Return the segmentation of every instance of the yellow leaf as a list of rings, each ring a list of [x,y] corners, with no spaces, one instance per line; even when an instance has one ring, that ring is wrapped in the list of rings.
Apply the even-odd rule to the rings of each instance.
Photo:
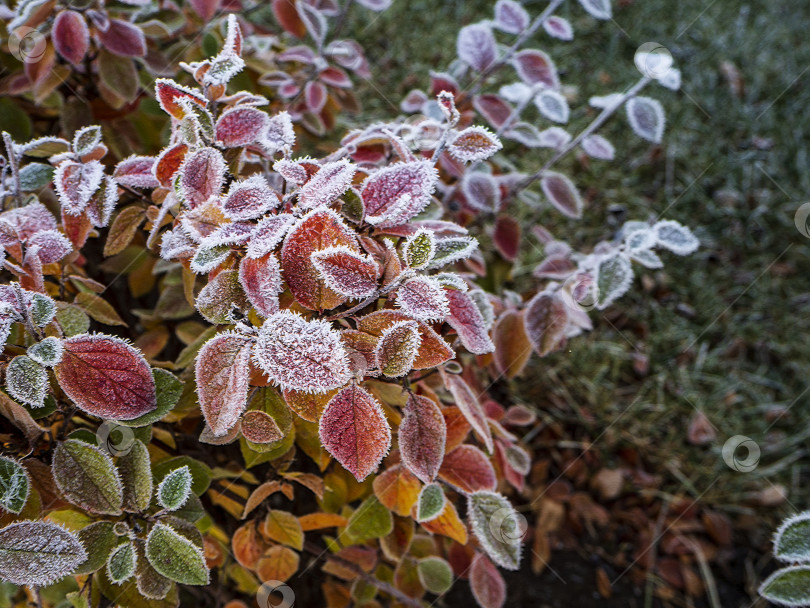
[[[303,549],[304,534],[299,520],[292,514],[286,511],[274,510],[270,510],[264,522],[264,535],[269,539],[295,548],[299,550]]]

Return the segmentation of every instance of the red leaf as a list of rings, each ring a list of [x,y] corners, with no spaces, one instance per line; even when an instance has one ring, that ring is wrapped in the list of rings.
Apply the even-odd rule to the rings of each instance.
[[[505,124],[512,114],[513,110],[511,106],[497,95],[493,94],[485,94],[474,97],[473,105],[478,112],[487,119],[492,126],[498,128]]]
[[[63,10],[58,13],[53,25],[52,38],[56,51],[73,65],[80,65],[84,59],[89,48],[89,30],[83,15],[71,10]]]
[[[464,347],[473,354],[485,354],[490,352],[495,348],[488,334],[484,319],[480,311],[468,293],[454,289],[445,289],[449,305],[450,314],[446,317],[446,321],[457,333]]]
[[[489,460],[481,450],[474,446],[464,444],[445,455],[438,474],[441,479],[466,493],[470,493],[482,490],[494,491],[497,484],[497,478],[493,467]]]
[[[506,601],[506,585],[495,565],[483,554],[477,553],[472,563],[469,575],[470,586],[476,600],[481,608],[502,608]]]
[[[201,409],[207,423],[215,436],[222,436],[237,423],[246,406],[249,386],[251,349],[252,341],[249,337],[231,333],[222,333],[207,341],[198,354],[195,369],[198,395]]]
[[[215,138],[225,146],[230,148],[246,146],[261,139],[269,124],[269,118],[266,113],[253,107],[241,106],[228,110],[221,115],[216,124],[215,131]]]
[[[319,434],[322,444],[359,482],[376,470],[382,459],[389,450],[391,441],[391,431],[380,405],[366,390],[353,383],[341,390],[327,405],[321,417]]]
[[[555,293],[539,292],[527,305],[524,315],[524,323],[527,335],[537,353],[542,357],[559,348],[564,340],[568,317],[566,305],[562,297]]]
[[[403,464],[421,480],[425,483],[429,483],[434,480],[443,461],[446,441],[447,431],[445,420],[437,404],[432,400],[426,397],[411,394],[406,405],[404,416],[400,424],[398,435],[400,452]]]
[[[503,258],[509,261],[514,261],[518,254],[520,245],[521,231],[520,224],[512,216],[499,216],[496,221],[493,236],[493,241],[496,248]]]
[[[569,178],[562,174],[554,172],[547,172],[541,180],[541,187],[544,193],[555,207],[565,215],[572,218],[579,218],[582,214],[583,202],[581,197],[576,188]]]
[[[24,240],[42,230],[53,230],[57,229],[57,221],[51,211],[40,202],[34,202],[23,207],[11,209],[0,214],[0,218],[12,226],[16,232],[15,243],[17,239]]]
[[[379,271],[377,263],[372,259],[357,253],[344,246],[337,246],[317,251],[312,254],[312,262],[329,289],[333,290],[337,293],[350,298],[363,298],[371,295],[376,292]]]
[[[156,96],[160,104],[162,109],[175,118],[182,119],[185,114],[183,107],[177,102],[181,98],[186,98],[203,108],[208,104],[205,98],[198,92],[182,86],[172,80],[160,78],[155,83]]]
[[[310,112],[319,113],[323,108],[327,100],[327,91],[324,85],[316,81],[308,81],[305,87],[305,103]]]
[[[222,2],[221,0],[189,0],[189,3],[197,14],[201,17],[204,22],[209,22],[216,14],[220,9]]]
[[[131,187],[144,188],[155,188],[160,185],[157,180],[154,173],[155,157],[147,156],[131,156],[121,161],[116,167],[114,173],[115,180],[120,184]]]
[[[366,221],[380,227],[394,226],[406,222],[421,211],[429,204],[438,176],[436,170],[430,161],[414,161],[416,162],[401,163],[382,169],[368,177],[363,183],[361,194],[367,214]]]
[[[272,7],[277,20],[284,30],[296,37],[301,38],[305,36],[307,31],[304,23],[301,19],[296,9],[294,0],[273,0]]]
[[[55,230],[44,230],[37,233],[27,240],[27,246],[30,250],[37,249],[37,254],[43,264],[49,264],[57,261],[63,258],[73,250],[72,243],[64,236],[59,232]]]
[[[167,188],[171,186],[172,181],[175,175],[179,170],[183,162],[188,151],[188,147],[185,143],[180,143],[165,149],[161,152],[156,161],[154,167],[154,174],[160,185]]]
[[[266,412],[259,410],[252,410],[245,413],[241,422],[241,430],[242,434],[248,441],[259,444],[269,444],[278,441],[284,437],[284,436],[275,420]]]
[[[75,215],[66,213],[63,207],[61,215],[63,228],[66,235],[78,251],[85,243],[93,227],[90,219],[86,213]]]
[[[469,206],[478,211],[482,211],[491,213],[495,212],[499,209],[501,201],[501,194],[499,186],[495,180],[491,175],[481,172],[468,172],[464,177],[460,187]]]
[[[319,74],[319,79],[326,84],[334,87],[343,88],[352,88],[352,82],[346,73],[342,69],[334,67],[328,67]]]
[[[62,360],[55,368],[55,374],[61,388],[79,408],[93,415],[108,419],[127,420],[133,419],[155,409],[157,405],[154,382],[149,365],[138,350],[122,340],[113,336],[83,334],[63,340],[64,352]]]
[[[64,161],[57,168],[54,175],[54,183],[58,197],[64,211],[71,215],[77,215],[82,212],[101,184],[104,174],[104,169],[99,161],[95,160],[85,163],[80,163],[73,161]]]
[[[290,231],[285,240],[281,251],[282,273],[287,284],[296,299],[302,306],[314,310],[324,310],[333,308],[345,301],[345,297],[330,289],[311,260],[312,253],[319,250],[342,245],[353,251],[358,251],[356,235],[346,226],[335,212],[329,209],[311,211]]]
[[[223,213],[232,220],[247,220],[260,217],[280,204],[280,200],[278,194],[270,188],[263,176],[259,175],[253,175],[242,181],[233,183],[230,188],[227,196],[222,203]]]
[[[191,208],[203,203],[213,196],[219,195],[222,187],[226,166],[225,160],[220,152],[214,148],[206,147],[198,150],[187,157],[181,169],[180,185],[184,195]]]
[[[464,379],[456,375],[443,373],[444,383],[454,398],[454,402],[479,437],[484,443],[489,453],[493,451],[493,439],[486,415],[477,397]]]
[[[449,312],[448,301],[444,290],[436,280],[428,276],[419,275],[407,281],[397,290],[395,303],[403,312],[417,320],[428,322],[442,322]]]
[[[313,177],[302,186],[299,193],[300,206],[305,209],[312,209],[330,204],[343,194],[350,187],[356,168],[343,158],[342,160],[324,164]]]
[[[278,312],[279,308],[278,294],[283,291],[279,261],[274,254],[269,253],[265,256],[257,259],[243,258],[240,263],[239,272],[240,281],[250,302],[262,316],[268,317]]]
[[[146,44],[143,32],[140,28],[126,21],[115,19],[110,19],[109,26],[106,31],[98,31],[98,35],[101,42],[104,47],[111,52],[118,55],[128,57],[142,57],[146,55]]]
[[[541,51],[532,49],[528,49],[518,52],[513,58],[513,64],[519,76],[526,84],[533,85],[538,83],[542,83],[547,87],[557,90],[560,86],[556,68],[550,57],[545,53]]]
[[[466,128],[453,138],[448,147],[448,150],[453,157],[462,162],[474,162],[487,159],[501,149],[502,145],[497,136],[485,128],[478,126],[474,126]]]

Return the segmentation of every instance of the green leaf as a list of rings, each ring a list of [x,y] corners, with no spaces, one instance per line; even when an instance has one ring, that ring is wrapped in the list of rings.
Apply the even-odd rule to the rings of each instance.
[[[10,396],[21,403],[37,408],[42,407],[47,393],[48,383],[47,371],[27,355],[20,355],[11,360],[6,370],[6,387]]]
[[[206,585],[209,581],[209,574],[202,551],[191,542],[166,525],[159,523],[151,529],[146,542],[146,556],[149,562],[158,573],[169,579],[182,584],[197,585]]]
[[[204,464],[194,459],[187,456],[180,456],[173,458],[167,459],[153,465],[152,470],[154,479],[162,479],[172,470],[187,466],[192,476],[192,480],[191,491],[198,496],[202,495],[209,487],[211,480],[211,470]]]
[[[488,556],[497,564],[506,569],[515,570],[519,568],[521,549],[521,535],[519,531],[520,517],[506,498],[494,492],[486,491],[479,491],[468,495],[468,515],[473,532]]]
[[[444,593],[449,590],[452,585],[454,578],[451,567],[448,562],[439,557],[427,557],[418,561],[418,575],[421,583],[429,592],[439,595]]]
[[[810,606],[810,565],[801,565],[781,569],[776,571],[763,582],[759,589],[760,595],[768,600],[781,605],[792,606]]]
[[[31,141],[23,146],[23,153],[27,156],[38,158],[47,158],[51,156],[63,153],[68,151],[70,146],[69,142],[63,139],[54,137],[44,137]]]
[[[32,295],[30,309],[32,320],[37,327],[44,327],[52,321],[56,313],[56,305],[53,299],[43,294],[36,293]]]
[[[597,282],[598,291],[596,307],[601,311],[627,292],[631,285],[633,278],[633,270],[629,259],[624,253],[617,253],[602,260],[599,264],[597,271],[598,275]]]
[[[426,267],[432,260],[435,250],[435,238],[432,231],[420,229],[406,241],[404,252],[406,261],[410,267],[418,270]]]
[[[121,513],[123,502],[122,484],[111,458],[99,449],[80,440],[68,439],[57,446],[54,452],[52,465],[54,481],[67,500],[91,513],[117,515]]]
[[[60,362],[63,354],[63,347],[60,339],[55,337],[48,337],[33,345],[28,349],[27,353],[29,357],[39,364],[46,367],[52,367]]]
[[[421,523],[433,520],[441,514],[445,506],[446,498],[442,486],[437,483],[426,484],[421,490],[417,502],[417,522]]]
[[[102,49],[98,53],[97,63],[101,82],[112,92],[127,102],[132,102],[138,94],[138,76],[136,66],[131,58],[119,56]]]
[[[390,511],[380,503],[376,496],[372,495],[362,502],[349,519],[347,526],[338,539],[345,544],[358,544],[369,540],[383,537],[389,534],[393,529],[393,519]]]
[[[23,521],[13,523],[0,530],[0,578],[18,585],[47,586],[69,574],[86,558],[86,552],[79,540],[74,534],[55,524],[43,521]]]
[[[156,409],[146,413],[132,420],[118,421],[119,424],[131,427],[143,427],[155,423],[161,419],[173,409],[181,397],[183,390],[183,382],[178,379],[175,375],[168,371],[160,368],[152,368],[152,374],[155,382],[157,403]]]
[[[234,322],[233,308],[245,309],[249,308],[249,302],[239,280],[238,271],[234,270],[225,270],[220,273],[201,290],[196,301],[196,306],[201,315],[212,324],[229,324]]]
[[[6,457],[0,456],[0,507],[11,513],[19,514],[25,505],[29,495],[30,489],[30,479],[28,474],[24,467],[16,461]]]
[[[136,554],[134,546],[131,542],[127,542],[118,546],[111,552],[107,561],[107,575],[112,583],[119,584],[132,577],[135,572],[136,566]]]
[[[123,510],[135,513],[146,511],[149,506],[153,490],[153,481],[148,450],[145,444],[139,440],[135,439],[128,452],[119,457],[117,464],[123,487]]]
[[[183,466],[168,473],[158,486],[157,493],[157,500],[161,506],[170,511],[174,511],[181,507],[185,503],[189,496],[191,491],[192,477],[188,466]]]
[[[87,333],[90,326],[90,318],[79,308],[71,304],[60,303],[57,307],[56,315],[56,319],[64,332],[66,337]]]
[[[76,534],[87,551],[87,558],[75,569],[75,574],[88,574],[94,572],[105,565],[107,557],[117,544],[118,539],[114,531],[114,523],[106,521],[100,521],[89,524]]]
[[[786,519],[777,530],[774,541],[774,554],[778,559],[789,562],[810,562],[810,510]]]
[[[40,163],[31,163],[21,168],[19,174],[20,182],[20,186],[23,191],[32,191],[37,190],[47,185],[52,181],[54,169],[51,165]]]

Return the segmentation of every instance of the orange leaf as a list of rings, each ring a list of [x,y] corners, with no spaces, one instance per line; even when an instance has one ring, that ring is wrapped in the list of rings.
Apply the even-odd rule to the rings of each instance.
[[[406,468],[400,465],[396,465],[383,472],[374,479],[373,484],[374,493],[384,506],[398,515],[403,516],[409,515],[413,506],[418,498],[421,487],[420,480]]]
[[[482,490],[495,491],[497,480],[493,466],[483,452],[474,446],[468,445],[462,445],[445,455],[438,477],[465,492],[470,493]]]
[[[466,546],[468,539],[468,533],[466,528],[460,519],[457,511],[451,502],[447,501],[445,505],[445,508],[439,516],[432,520],[420,524],[425,530],[434,534],[439,534],[448,537]]]
[[[305,532],[313,530],[334,527],[345,527],[349,521],[346,518],[337,514],[327,513],[311,513],[299,517],[299,521],[302,529]]]
[[[256,571],[260,579],[264,581],[272,580],[283,582],[287,581],[298,569],[300,560],[298,553],[288,548],[281,545],[275,545],[268,550],[259,560],[256,566]]]

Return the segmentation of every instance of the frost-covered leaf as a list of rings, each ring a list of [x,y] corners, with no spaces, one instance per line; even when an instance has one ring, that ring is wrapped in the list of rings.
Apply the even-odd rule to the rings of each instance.
[[[195,367],[195,375],[201,409],[207,423],[215,436],[223,436],[235,424],[246,407],[249,387],[250,361],[252,341],[249,337],[233,333],[223,333],[214,337],[203,346],[198,355]]]
[[[385,470],[375,477],[373,484],[373,491],[378,500],[388,509],[401,517],[406,517],[410,515],[411,511],[417,500],[421,487],[419,480],[406,468],[400,465],[395,465]]]
[[[299,191],[299,205],[304,209],[313,209],[328,205],[342,195],[350,187],[355,171],[355,166],[345,159],[324,164],[313,177],[303,185]]]
[[[490,157],[502,148],[502,144],[497,136],[486,128],[478,126],[473,126],[465,129],[458,133],[448,145],[448,150],[453,157],[462,162],[475,162],[485,160]]]
[[[773,544],[773,553],[778,559],[788,562],[810,562],[810,512],[803,512],[784,520],[775,533]]]
[[[179,101],[182,99],[186,99],[202,108],[207,107],[207,102],[201,93],[183,86],[170,79],[158,78],[155,84],[156,97],[162,109],[175,118],[179,120],[185,116],[185,110]]]
[[[473,532],[488,556],[498,565],[509,570],[517,570],[520,564],[522,531],[520,529],[521,517],[514,509],[506,498],[497,493],[489,491],[479,491],[468,495],[468,515]]]
[[[29,495],[30,487],[30,480],[29,475],[25,468],[18,462],[6,457],[0,456],[0,507],[6,511],[15,514],[19,514],[22,510],[26,503]]]
[[[421,344],[413,364],[413,369],[431,369],[453,358],[454,352],[444,340],[427,324],[421,322],[417,322],[421,340]],[[358,330],[380,337],[385,329],[396,322],[412,320],[409,316],[397,311],[389,310],[381,310],[358,319]]]
[[[598,290],[596,307],[600,310],[604,309],[628,291],[632,283],[633,275],[631,262],[624,253],[617,252],[606,256],[601,260],[597,268],[597,284]]]
[[[604,109],[612,107],[622,103],[623,99],[623,95],[619,93],[615,93],[603,96],[594,96],[590,97],[588,103],[593,107],[599,109]]]
[[[45,587],[74,572],[77,566],[86,559],[87,553],[78,538],[71,532],[55,524],[45,521],[19,521],[11,524],[0,530],[0,578],[13,584]]]
[[[581,144],[584,151],[590,156],[597,159],[610,161],[614,159],[615,155],[615,147],[605,138],[597,134],[593,134],[583,139]]]
[[[473,354],[486,354],[493,350],[494,346],[488,334],[486,321],[470,295],[464,292],[452,289],[446,289],[445,293],[449,304],[449,313],[445,320],[456,332],[465,348]]]
[[[525,332],[535,351],[542,357],[557,349],[564,338],[568,320],[568,315],[565,302],[558,293],[540,292],[532,298],[526,307],[523,317]]]
[[[530,22],[530,17],[527,11],[519,3],[514,0],[498,0],[494,9],[494,26],[502,31],[512,34],[519,34],[529,26]]]
[[[612,15],[610,0],[579,0],[580,3],[587,12],[596,19],[605,20],[610,19]]]
[[[408,399],[398,433],[400,453],[404,465],[424,483],[429,483],[435,479],[444,458],[447,430],[445,420],[438,405],[427,397],[411,394]],[[439,515],[441,507],[434,514]]]
[[[432,269],[437,268],[460,261],[469,257],[473,254],[478,247],[478,241],[473,237],[448,237],[437,239],[435,245],[435,252],[433,258],[429,264],[428,268]]]
[[[666,88],[676,91],[680,89],[682,77],[680,69],[670,68],[665,74],[658,79],[659,83]]]
[[[528,85],[533,85],[542,84],[551,89],[559,89],[560,84],[556,68],[551,58],[544,52],[534,49],[528,49],[517,52],[514,56],[512,62],[521,80]]]
[[[98,448],[83,441],[74,439],[68,439],[58,445],[54,451],[52,467],[54,481],[63,495],[72,503],[91,513],[110,515],[117,515],[121,513],[123,503],[122,482],[110,456]]]
[[[41,163],[30,163],[21,168],[19,172],[20,189],[27,192],[37,190],[47,185],[53,180],[54,170],[52,166]]]
[[[797,565],[778,570],[769,576],[761,585],[758,590],[760,595],[767,600],[779,605],[795,607],[803,607],[810,606],[810,565]]]
[[[482,490],[494,491],[497,483],[497,479],[494,468],[484,453],[475,446],[463,444],[445,455],[439,473],[439,478],[466,493],[470,493]]]
[[[429,483],[423,487],[417,501],[416,520],[420,523],[436,519],[443,512],[446,502],[446,498],[442,486],[438,483]]]
[[[664,220],[655,224],[654,229],[657,245],[669,250],[678,255],[688,255],[696,251],[700,244],[699,240],[696,238],[688,228],[673,220]]]
[[[487,420],[486,414],[478,398],[465,380],[459,376],[452,374],[443,374],[445,385],[453,397],[454,403],[459,409],[467,421],[486,446],[487,451],[491,453],[494,447],[491,430]]]
[[[196,308],[205,319],[214,324],[230,324],[235,322],[234,309],[245,310],[249,307],[249,302],[239,280],[239,270],[225,270],[221,272],[202,289],[196,299]]]
[[[481,608],[503,608],[506,602],[507,596],[506,584],[497,569],[486,555],[480,553],[476,553],[470,566],[469,579],[471,590],[476,601]]]
[[[365,389],[355,384],[350,384],[333,397],[324,410],[319,423],[319,434],[322,445],[360,482],[377,469],[379,464],[390,448],[391,438],[391,431],[380,404]]]
[[[354,251],[358,251],[356,234],[347,227],[336,213],[330,209],[319,209],[311,212],[302,218],[288,233],[281,251],[282,274],[288,286],[298,302],[309,309],[322,310],[333,308],[345,301],[345,297],[330,289],[313,263],[312,254],[316,251],[338,246],[345,246]]]
[[[35,408],[43,407],[48,388],[48,382],[47,371],[42,366],[26,355],[20,355],[11,360],[6,370],[6,388],[10,396],[16,400]]]
[[[628,252],[631,259],[638,262],[648,269],[656,269],[663,268],[663,262],[657,254],[650,250],[637,250]]]
[[[308,321],[299,315],[288,311],[282,311],[268,318],[260,329],[258,339],[254,349],[254,360],[270,379],[286,390],[290,389],[314,393],[323,393],[344,385],[350,376],[347,356],[341,341],[339,332],[333,330],[328,322],[318,320]]]
[[[250,106],[238,106],[222,113],[216,122],[215,131],[215,139],[225,147],[232,148],[246,146],[260,140],[270,123],[270,118],[265,112]]]
[[[195,252],[190,264],[191,271],[200,274],[206,274],[216,269],[230,256],[231,248],[229,245],[221,244],[216,245],[200,246]],[[164,241],[166,248],[166,254],[167,256],[176,251],[175,240],[171,238],[167,241],[165,236]],[[181,251],[185,251],[181,244]]]
[[[241,246],[248,242],[256,225],[249,221],[238,221],[224,224],[220,226],[201,240],[201,248],[207,247],[232,246]]]
[[[461,190],[469,206],[476,210],[489,213],[496,212],[500,206],[501,200],[501,193],[498,185],[494,178],[490,174],[479,171],[475,171],[466,173],[461,182]]]
[[[665,116],[663,108],[659,101],[648,97],[634,97],[627,102],[626,107],[627,116],[633,131],[641,138],[654,143],[660,143],[663,136],[665,125]]]
[[[189,147],[184,143],[180,143],[165,148],[158,156],[153,167],[154,176],[161,186],[169,188],[172,184],[174,177],[179,170],[183,163]]]
[[[482,72],[492,64],[497,59],[497,49],[495,39],[489,26],[482,24],[474,24],[463,27],[459,32],[457,40],[457,55],[463,61],[478,72]]]
[[[416,322],[412,321],[402,321],[394,324],[384,330],[375,350],[375,357],[377,366],[387,377],[398,377],[407,374],[411,369],[420,345],[421,339]]]
[[[274,443],[283,439],[285,435],[274,418],[267,413],[261,410],[250,410],[243,415],[240,429],[244,438],[252,443],[261,444],[269,444]]]
[[[153,479],[150,464],[150,456],[147,448],[140,440],[134,439],[129,451],[119,456],[117,464],[119,474],[122,481],[123,497],[123,511],[135,513],[145,511],[149,506],[153,491]]]
[[[254,175],[242,181],[233,183],[222,204],[222,209],[225,216],[233,220],[247,220],[260,217],[268,211],[275,208],[280,202],[278,196],[267,184],[266,180],[260,175]]]
[[[134,545],[131,541],[117,546],[110,554],[107,561],[106,570],[107,575],[111,582],[115,584],[120,584],[133,576],[135,572],[137,563],[137,557]]]
[[[84,17],[80,13],[70,10],[63,10],[58,12],[53,24],[51,35],[55,50],[64,58],[74,65],[80,65],[86,56],[90,42],[89,29]]]
[[[438,322],[444,320],[449,313],[449,304],[445,291],[435,278],[421,275],[408,280],[398,288],[395,297],[395,304],[401,311],[417,320],[428,322]]]
[[[86,163],[81,163],[73,161],[63,161],[57,168],[54,174],[54,183],[59,200],[64,212],[69,215],[78,215],[83,211],[100,186],[104,175],[104,167],[99,161],[93,160]]]
[[[435,250],[435,240],[434,232],[425,228],[419,228],[415,233],[408,237],[403,247],[403,257],[408,266],[413,269],[418,270],[425,269],[434,256]]]
[[[60,339],[55,337],[48,337],[33,345],[28,349],[27,354],[32,360],[41,365],[47,367],[52,367],[60,362],[62,358],[64,350]]]
[[[343,245],[312,252],[311,260],[327,287],[340,295],[352,298],[363,298],[371,295],[377,291],[378,265],[374,260],[358,253]]]
[[[315,42],[319,49],[322,46],[325,39],[328,28],[328,24],[324,15],[321,11],[310,5],[305,3],[300,3],[296,5],[300,19],[303,22],[308,32]]]
[[[372,174],[362,183],[361,194],[366,211],[366,220],[375,225],[383,228],[406,222],[419,213],[428,205],[438,179],[437,171],[430,161],[423,160],[393,164]]]
[[[27,242],[27,246],[31,251],[34,247],[38,256],[43,264],[48,264],[56,262],[60,260],[73,251],[73,244],[63,235],[55,230],[43,230],[30,237]]]
[[[271,118],[263,140],[263,144],[271,155],[279,151],[291,149],[295,142],[295,135],[292,120],[289,114],[284,111]]]
[[[543,22],[544,30],[551,36],[560,40],[569,41],[573,40],[573,29],[569,21],[564,18],[557,16],[551,16]]]
[[[209,581],[209,573],[202,550],[189,540],[165,524],[156,523],[147,537],[145,550],[147,559],[153,568],[161,575],[178,583],[190,585],[206,585]]]
[[[79,408],[93,415],[114,420],[130,420],[155,409],[157,405],[154,380],[149,365],[138,350],[120,338],[99,334],[84,334],[71,337],[63,341],[64,352],[62,360],[54,369],[59,386]]]
[[[239,270],[239,279],[249,301],[263,317],[268,317],[279,311],[278,295],[283,291],[280,266],[277,258],[273,253],[269,253],[262,258],[254,259],[246,257],[241,260]]]
[[[271,215],[259,221],[249,240],[247,250],[247,257],[255,259],[263,257],[275,249],[295,222],[296,220],[294,216],[290,214],[281,214],[279,215]]]
[[[154,174],[155,157],[147,156],[135,156],[133,155],[119,162],[115,169],[113,176],[119,184],[131,187],[140,188],[157,188],[159,184]]]
[[[543,176],[541,180],[541,187],[544,193],[551,203],[561,212],[568,217],[575,218],[580,218],[582,213],[583,203],[581,196],[575,186],[567,176],[553,171],[547,171]]]
[[[191,493],[192,478],[191,473],[187,465],[169,472],[160,483],[157,488],[156,496],[159,504],[165,509],[169,511],[175,511],[185,504]]]
[[[564,96],[558,92],[553,90],[546,89],[539,92],[534,98],[534,103],[542,115],[552,121],[564,124],[568,122],[570,113],[568,104]]]
[[[567,145],[571,141],[572,137],[564,128],[553,126],[538,132],[538,137],[537,146],[556,149],[560,149]]]
[[[206,147],[198,150],[187,156],[180,170],[181,175],[179,183],[181,192],[185,200],[192,208],[205,202],[212,197],[220,194],[226,168],[225,159],[219,151],[213,148]]]

